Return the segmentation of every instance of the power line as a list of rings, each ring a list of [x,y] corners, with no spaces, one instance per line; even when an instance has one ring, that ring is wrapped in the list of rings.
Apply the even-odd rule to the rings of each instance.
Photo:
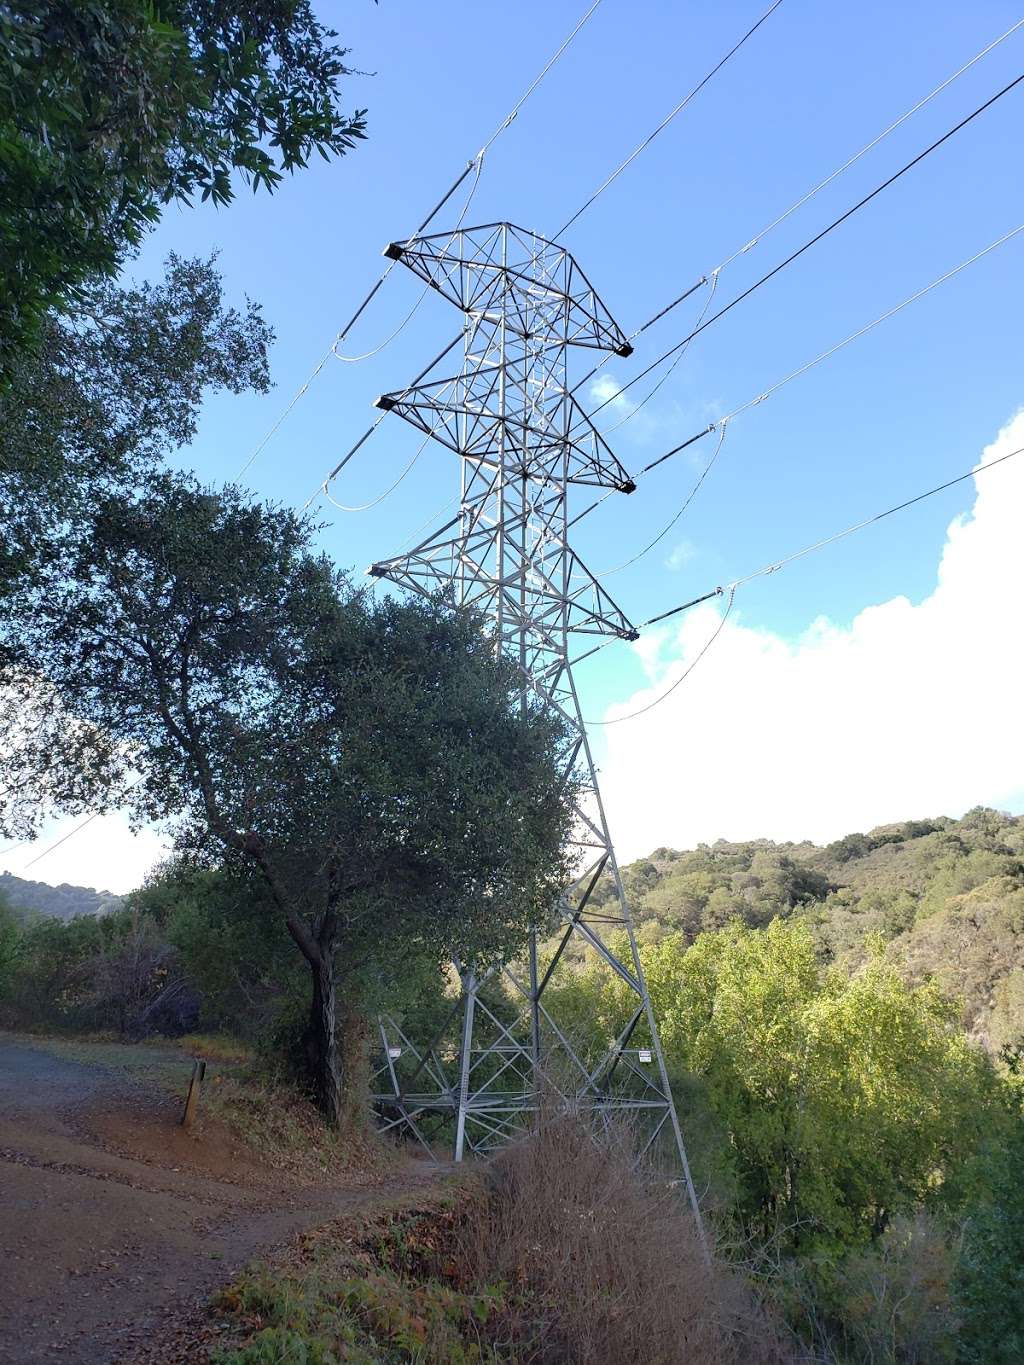
[[[763,286],[836,229],[992,106],[1000,99],[1024,81],[1024,72],[983,103],[829,224],[711,316],[703,320],[686,336],[667,350],[638,374],[619,388],[613,398],[621,395],[704,331]],[[591,418],[613,399],[609,399],[590,412]],[[586,382],[588,375],[580,383]]]
[[[332,354],[337,355],[337,348],[346,336],[388,277],[396,262],[391,260],[350,319],[338,333],[307,379],[296,392],[284,410],[242,467],[235,478],[240,479],[250,468],[313,382],[320,374]],[[468,199],[463,209],[463,217],[468,208],[478,184],[483,152],[467,165],[464,172],[416,230],[413,236],[417,236],[429,223],[477,164],[478,169],[477,176]],[[416,312],[422,299],[422,294],[401,324],[388,338],[388,342],[396,337]],[[385,343],[357,359],[367,358],[384,347]]]
[[[387,410],[382,410],[365,431],[331,470],[326,477],[303,505],[302,510],[307,510],[318,495],[325,491],[328,485],[347,464],[376,430],[387,414]],[[410,392],[412,388],[424,378],[435,365],[463,340],[464,333],[460,332],[426,365],[402,392],[402,396]]]
[[[737,591],[733,587],[730,591],[727,607],[716,628],[697,655],[673,684],[658,697],[638,710],[626,715],[608,719],[587,721],[587,725],[595,725],[606,726],[634,719],[650,711],[667,699],[691,674],[704,657],[721,634],[731,613]]]
[[[77,825],[38,854],[23,866],[22,871],[25,871],[37,863],[83,829],[94,820],[104,813],[103,811],[94,811],[88,815]],[[125,794],[140,785],[146,776],[142,774],[137,777],[124,789]],[[1,853],[7,850],[0,850]]]
[[[496,140],[512,123],[525,103],[563,54],[600,5],[601,0],[594,0],[581,18],[480,149],[471,159],[415,230],[412,237],[419,236],[435,217],[476,167],[478,180],[484,156]],[[384,269],[346,324],[337,333],[334,340],[309,377],[300,387],[277,420],[243,466],[236,477],[240,479],[255,461],[295,406],[321,372],[336,347],[344,340],[389,276],[396,262],[390,259]],[[389,340],[398,334],[397,330]]]
[[[433,288],[432,283],[427,283],[417,297],[412,306],[394,330],[374,348],[357,356],[342,355],[338,349],[341,339],[336,339],[329,350],[339,362],[349,364],[360,363],[377,355],[395,340],[408,324]],[[457,220],[452,236],[456,234],[464,221],[479,186],[483,163],[482,151],[476,159],[476,174],[469,193]],[[394,265],[393,260],[389,267]]]
[[[679,102],[666,118],[658,126],[650,135],[642,141],[626,159],[603,183],[599,188],[572,217],[554,236],[552,240],[557,240],[566,230],[599,196],[626,167],[633,160],[642,153],[642,152],[654,139],[686,106],[715,75],[745,43],[778,6],[782,3],[782,0],[774,0],[774,2],[765,12],[761,17],[744,35],[722,59],[705,76],[683,100]],[[360,448],[363,443],[372,433],[379,424],[380,418],[378,418],[350,451],[343,460],[328,476],[317,491],[326,493],[327,486],[333,479],[348,460]],[[428,284],[420,295],[407,317],[388,341],[394,338],[409,319],[419,306],[431,286]],[[651,398],[664,381],[664,379],[656,384],[649,395],[643,401],[645,404]],[[378,505],[378,502],[383,500],[384,494],[381,499],[378,499],[366,505],[366,508],[354,509],[351,510],[367,510],[371,507]],[[382,278],[378,283],[382,283],[384,279],[396,262],[392,260],[389,265]],[[465,215],[465,208],[456,228],[452,235],[453,238],[461,225],[462,219]],[[377,352],[372,350],[362,357],[355,357],[354,359],[361,359],[368,358]],[[304,504],[304,508],[308,508],[310,504],[317,495],[316,493]],[[566,42],[568,43],[585,21],[584,19]],[[326,355],[315,373],[319,373],[319,370],[326,361]],[[515,110],[502,128],[508,124],[515,115]],[[489,144],[486,144],[484,148],[479,155],[482,157],[484,152]],[[332,349],[335,349],[338,343],[337,338]],[[710,305],[710,301],[705,307],[704,312]],[[308,380],[307,385],[303,387],[303,392],[308,386]],[[292,406],[297,399],[299,395],[294,399]],[[384,342],[382,346],[377,348],[377,350],[382,349]],[[493,136],[497,136],[496,132],[492,137],[491,141],[493,141]],[[335,505],[341,507],[342,505],[335,503]],[[345,357],[338,357],[342,359],[348,359]],[[328,500],[334,502],[333,498]],[[402,475],[398,482],[401,482]],[[589,18],[589,14],[584,18]],[[398,487],[396,483],[393,487]],[[347,509],[342,507],[342,511]]]
[[[359,513],[370,510],[381,503],[396,490],[415,466],[431,438],[427,435],[421,442],[412,456],[395,481],[377,497],[363,504],[357,505],[350,505],[342,504],[332,497],[325,483],[319,490],[329,503],[338,510],[348,513]]]
[[[328,478],[319,490],[336,509],[350,513],[357,513],[369,510],[378,505],[394,492],[411,471],[443,422],[443,417],[439,416],[431,425],[429,430],[420,443],[412,456],[397,478],[386,490],[369,502],[354,506],[342,504],[332,497],[327,488]]]
[[[757,578],[773,574],[792,563],[874,524],[936,495],[1024,453],[1023,445],[908,499],[814,542],[777,560],[771,561],[760,568],[725,585],[717,587],[700,597],[670,609],[643,623],[641,629],[678,614],[712,597],[721,595],[725,592],[738,589]]]
[[[43,858],[52,852],[98,817],[101,812],[93,812],[67,833],[45,849],[24,865],[22,870],[24,871],[36,864]]]
[[[556,241],[599,197],[618,177],[654,140],[697,95],[744,45],[779,6],[783,0],[775,0],[770,6],[729,51],[671,111],[657,126],[613,171],[598,188],[555,234],[552,240]]]
[[[411,533],[405,539],[399,546],[397,553],[403,553],[415,542],[417,537],[425,530],[436,523],[439,517],[443,516],[448,510],[461,501],[460,495],[456,494]],[[457,521],[458,517],[453,520]]]
[[[717,266],[703,274],[678,296],[662,307],[629,335],[627,340],[633,341],[710,282],[713,294],[721,272],[736,260],[760,244],[766,236],[837,179],[859,160],[1024,25],[1023,17],[983,48],[822,180],[805,193]],[[612,359],[611,355],[605,355],[574,387],[575,392]],[[622,425],[644,405],[646,399],[617,425]],[[706,304],[697,321],[703,321]],[[669,373],[676,368],[678,361],[673,363]],[[659,381],[652,393],[656,391],[663,381]]]
[[[945,482],[831,535],[817,541],[734,581],[729,587],[738,588],[759,577],[773,574],[799,559],[828,546],[886,518],[917,504],[950,488],[980,473],[993,468],[1023,453],[1024,446],[1014,450],[974,468]]]
[[[648,464],[634,477],[639,478],[680,451],[751,408],[765,402],[782,388],[820,364],[954,277],[1024,231],[1024,223],[1014,228],[917,291],[785,376],[759,394],[736,407],[727,416],[712,424]]]
[[[693,339],[714,322],[723,316],[740,302],[751,295],[758,288],[776,275],[831,232],[891,185],[926,157],[947,141],[959,131],[990,107],[999,99],[1024,80],[1024,73],[999,91],[988,100],[963,119],[905,165],[899,170],[865,196],[844,213],[788,257],[766,274],[758,281],[719,310],[709,318],[705,318],[705,314],[709,305],[706,304],[699,317],[697,324],[687,336],[670,348],[638,374],[622,386],[617,387],[616,391],[590,412],[591,419],[605,407],[616,399],[670,357],[678,354],[680,360],[685,353]],[[883,315],[827,351],[780,381],[769,390],[746,403],[732,413],[720,423],[712,423],[677,446],[646,466],[640,471],[641,475],[649,472],[658,465],[680,452],[717,429],[731,418],[747,408],[763,401],[784,385],[816,365],[849,343],[892,315],[948,279],[970,264],[1018,233],[1021,229],[1014,230],[956,268],[924,288]],[[831,176],[829,180],[833,179],[855,160],[873,145],[877,144],[884,136],[913,112],[924,104],[965,70],[972,65],[995,46],[1002,41],[1024,23],[1024,19],[1018,23],[996,40],[969,62],[962,67],[934,91],[911,110],[882,134],[877,137],[873,143],[869,143],[864,149]],[[368,430],[335,468],[321,487],[326,488],[326,485],[355,453],[369,436],[380,422],[381,418],[379,416]],[[693,293],[702,283],[706,283],[708,277],[705,277],[672,304],[662,310],[640,328],[633,336],[637,335],[662,316],[684,298]],[[604,496],[578,514],[573,520],[573,524],[582,517],[586,515],[604,500]],[[578,382],[573,391],[579,388],[601,368],[600,363]],[[647,402],[657,390],[668,376],[667,374],[651,391],[642,402]],[[713,285],[711,298],[713,297],[714,286],[717,282],[718,273],[722,267],[718,267],[710,276]],[[789,210],[766,229],[760,235],[769,230],[779,222],[793,210]],[[805,196],[794,208],[798,206],[800,202],[805,202],[818,190],[816,189]],[[723,266],[737,257],[742,251],[736,253],[725,262]],[[698,482],[697,487],[699,487],[708,471],[706,469]],[[662,537],[658,536],[648,549],[653,547]],[[632,563],[643,554],[646,550],[627,563]],[[761,22],[771,13],[770,9],[762,18]],[[817,189],[821,188],[829,181],[824,181]],[[422,371],[418,379],[422,377],[426,371]],[[308,507],[312,498],[304,505]],[[675,524],[676,517],[669,525]],[[628,420],[629,413],[623,420]],[[634,411],[638,410],[641,404]],[[606,363],[602,360],[601,364]]]
[[[840,350],[929,293],[1014,237],[1024,231],[1024,224],[1021,224],[952,269],[934,280],[878,317],[784,377],[762,393],[733,410],[725,420],[730,420],[748,409],[765,401],[772,396],[781,388],[832,356]]]
[[[387,414],[382,410],[362,435],[331,470],[319,486],[303,505],[302,510],[307,510],[319,494],[326,495],[333,505],[344,511],[359,511],[368,510],[383,501],[404,479],[418,459],[426,444],[426,440],[419,448],[408,465],[392,486],[381,495],[365,505],[350,507],[339,503],[327,494],[328,486],[368,439],[372,436]],[[460,332],[415,378],[403,392],[403,397],[442,359],[463,339],[465,334]],[[461,219],[449,238],[449,243],[459,231]],[[436,430],[436,424],[431,430],[430,435]]]
[[[843,174],[848,169],[983,58],[1024,25],[1023,17],[955,71],[841,165],[773,220],[744,245],[736,250],[716,268],[720,271],[758,244],[763,237],[780,225],[796,211]]]
[[[740,404],[724,417],[696,432],[646,465],[633,476],[634,483],[654,469],[724,426],[743,413],[766,401],[781,389],[932,291],[1024,231],[1022,223],[872,320],[785,376],[756,396]],[[615,491],[610,489],[577,513],[570,524],[574,524],[593,511]],[[718,454],[718,450],[702,473],[695,487],[688,496],[685,507],[702,483]],[[629,562],[634,562],[655,545],[658,538]],[[666,530],[678,520],[677,515]]]
[[[664,527],[644,548],[627,560],[609,569],[596,573],[595,577],[602,580],[628,567],[637,562],[653,549],[676,524],[686,511],[716,462],[721,452],[727,429],[727,421],[718,422],[719,440],[711,457],[680,507],[669,522]]]
[[[718,586],[689,601],[661,613],[642,623],[639,629],[645,629],[710,600],[728,594],[727,608],[714,632],[682,675],[668,689],[642,708],[627,715],[606,720],[586,721],[587,725],[609,725],[636,718],[655,708],[677,689],[704,657],[721,633],[731,612],[736,594],[741,587],[759,577],[769,576],[798,560],[921,502],[1024,453],[1024,445],[919,494],[793,552],[723,586]]]
[[[679,352],[667,370],[642,399],[617,423],[601,432],[602,436],[606,437],[630,420],[652,399],[668,380],[687,353],[688,347],[684,347]],[[711,288],[697,319],[698,323],[703,320],[713,301],[717,291],[718,279],[718,270],[711,275]]]

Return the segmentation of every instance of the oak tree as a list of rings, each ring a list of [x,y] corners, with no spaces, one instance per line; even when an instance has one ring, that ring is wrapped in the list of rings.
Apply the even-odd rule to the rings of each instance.
[[[234,489],[214,493],[188,478],[162,474],[141,497],[108,497],[73,560],[25,610],[10,645],[6,685],[22,699],[0,760],[8,827],[30,825],[41,798],[66,811],[125,804],[139,820],[170,820],[178,847],[256,870],[309,969],[310,1010],[305,1042],[309,1080],[324,1114],[336,1121],[358,1065],[357,1053],[340,1046],[337,1020],[357,1008],[361,993],[391,957],[460,954],[466,962],[491,958],[516,948],[531,925],[545,922],[564,878],[574,795],[565,733],[552,711],[521,706],[517,669],[499,656],[474,617],[445,603],[374,600],[310,550],[311,527],[290,513],[248,501]],[[32,706],[41,686],[51,689],[60,706]]]

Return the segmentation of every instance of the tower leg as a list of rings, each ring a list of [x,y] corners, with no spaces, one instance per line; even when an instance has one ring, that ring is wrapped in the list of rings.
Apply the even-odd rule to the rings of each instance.
[[[476,1000],[476,976],[471,970],[463,979],[464,1005],[460,1043],[458,1093],[453,1157],[456,1162],[461,1162],[464,1157],[467,1115],[469,1104],[470,1071],[472,1063],[473,1030]]]

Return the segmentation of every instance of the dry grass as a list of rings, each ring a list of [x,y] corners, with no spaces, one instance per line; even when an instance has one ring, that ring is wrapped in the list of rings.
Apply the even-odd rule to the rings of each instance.
[[[250,1066],[257,1060],[255,1050],[249,1045],[229,1035],[219,1034],[187,1034],[176,1041],[176,1046],[192,1056],[197,1056],[209,1061],[239,1066]]]
[[[382,1178],[395,1162],[394,1152],[365,1129],[355,1127],[340,1130],[330,1129],[312,1103],[287,1086],[248,1074],[236,1075],[210,1074],[202,1098],[202,1116],[220,1121],[262,1162],[297,1179],[312,1183],[357,1173],[369,1180]]]
[[[220,1294],[214,1310],[228,1328],[218,1360],[235,1365],[270,1365],[287,1361],[475,1365],[725,1365],[787,1365],[795,1359],[743,1280],[722,1266],[709,1263],[675,1186],[637,1179],[621,1143],[598,1147],[580,1122],[553,1116],[539,1131],[456,1185],[450,1194],[404,1208],[382,1209],[362,1221],[342,1220],[306,1237],[291,1254],[248,1271]]]
[[[457,1230],[461,1262],[478,1282],[499,1282],[515,1287],[520,1319],[507,1325],[525,1348],[515,1359],[595,1365],[669,1365],[780,1365],[793,1357],[742,1279],[706,1258],[694,1222],[675,1185],[634,1174],[627,1141],[619,1139],[596,1145],[588,1128],[576,1118],[549,1115],[534,1136],[508,1149],[489,1167],[482,1190]]]

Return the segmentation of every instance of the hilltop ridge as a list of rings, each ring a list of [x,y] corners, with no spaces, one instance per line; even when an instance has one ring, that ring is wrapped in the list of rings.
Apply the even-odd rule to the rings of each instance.
[[[852,971],[878,946],[914,985],[931,978],[947,993],[963,999],[963,1023],[973,1038],[992,1053],[1024,1043],[1024,818],[978,807],[959,820],[943,817],[880,826],[866,833],[852,833],[830,844],[719,841],[684,852],[663,847],[623,868],[623,879],[642,941],[652,941],[677,930],[690,939],[738,918],[751,927],[764,926],[774,918],[803,917],[812,928],[822,960]],[[598,905],[613,893],[607,877],[594,892]]]
[[[5,900],[13,910],[22,915],[33,912],[65,921],[84,914],[102,915],[120,907],[124,898],[106,890],[99,890],[63,883],[57,886],[18,877],[8,872],[2,872],[0,876],[0,900]]]

